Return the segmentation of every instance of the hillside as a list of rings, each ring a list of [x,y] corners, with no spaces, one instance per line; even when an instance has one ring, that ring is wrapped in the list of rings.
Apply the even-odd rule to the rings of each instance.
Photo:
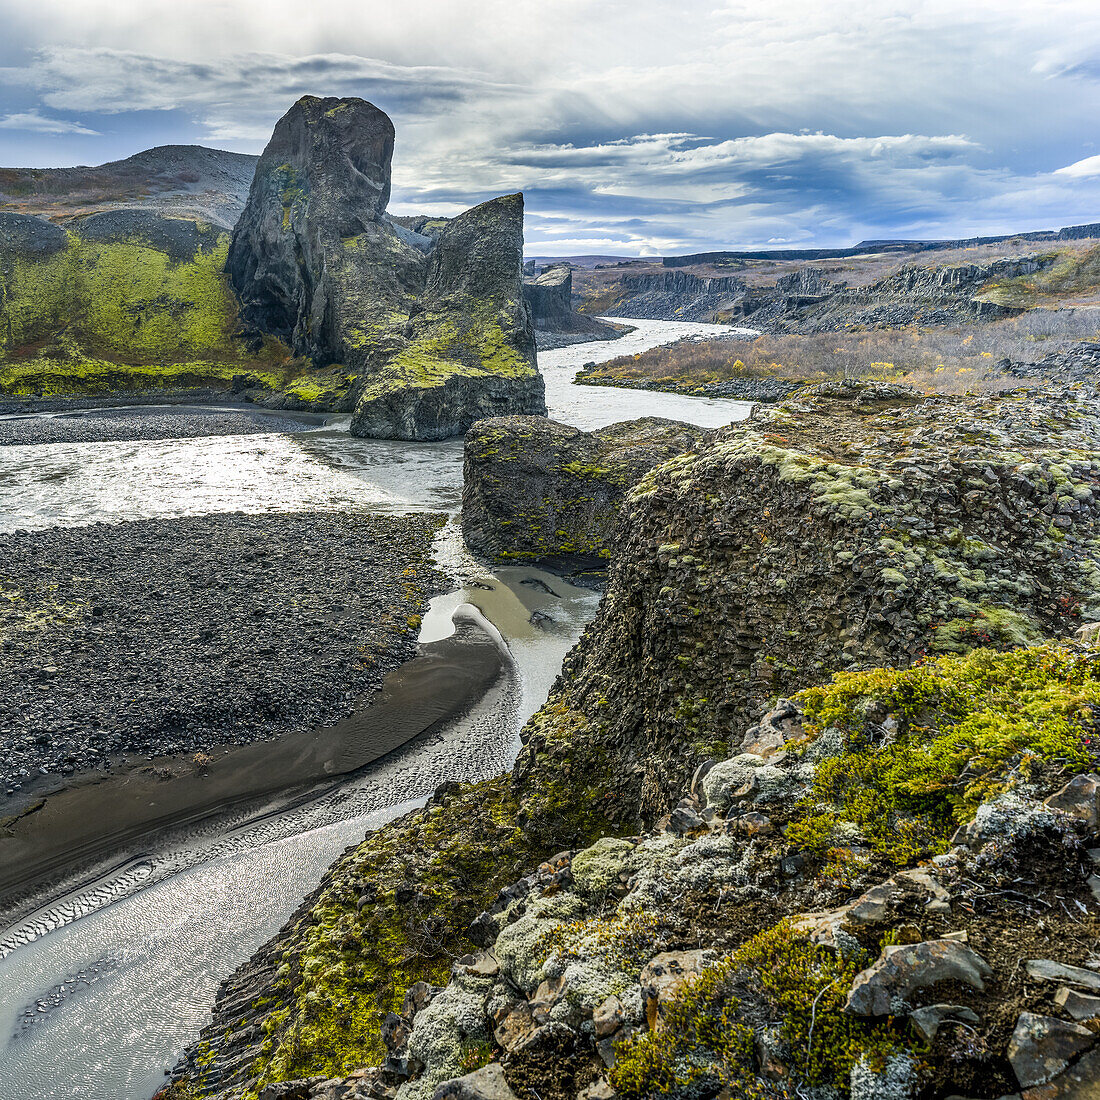
[[[0,211],[42,216],[61,223],[76,216],[116,209],[140,209],[164,215],[197,219],[223,229],[231,229],[244,208],[258,156],[189,145],[168,145],[145,150],[125,159],[93,167],[51,168],[0,168]]]

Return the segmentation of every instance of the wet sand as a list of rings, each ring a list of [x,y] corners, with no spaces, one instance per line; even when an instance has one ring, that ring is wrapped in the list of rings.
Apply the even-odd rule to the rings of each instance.
[[[278,794],[286,803],[366,767],[407,742],[466,712],[500,677],[507,656],[476,610],[461,608],[455,614],[456,631],[451,637],[422,646],[419,655],[388,674],[373,702],[342,720],[313,732],[216,751],[207,767],[197,767],[190,756],[163,757],[109,776],[99,772],[73,778],[65,789],[28,806],[19,816],[0,821],[0,908],[15,909],[24,898],[115,856],[133,858],[135,844],[152,845],[162,834],[215,818],[253,802],[257,809]]]

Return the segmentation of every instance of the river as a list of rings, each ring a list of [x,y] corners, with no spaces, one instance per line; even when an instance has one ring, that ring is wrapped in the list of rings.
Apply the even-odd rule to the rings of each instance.
[[[491,574],[468,558],[453,523],[437,541],[437,561],[455,581],[455,591],[434,599],[421,627],[422,642],[448,636],[452,612],[462,603],[478,608],[507,650],[506,675],[467,716],[394,752],[362,775],[303,803],[192,830],[151,851],[133,853],[65,897],[49,898],[40,910],[0,934],[0,1100],[146,1100],[163,1081],[163,1071],[207,1021],[217,984],[279,928],[338,855],[372,829],[420,803],[445,779],[477,780],[501,773],[515,757],[522,722],[544,701],[565,655],[595,612],[599,596],[536,570],[510,567]],[[63,443],[0,448],[0,531],[233,511],[262,512],[346,509],[458,511],[461,494],[461,442],[412,444],[356,439],[339,418],[308,431],[132,443]],[[626,389],[575,386],[571,381],[582,363],[634,353],[685,335],[729,333],[728,327],[638,320],[635,331],[615,342],[582,344],[540,353],[550,417],[588,429],[644,415],[658,415],[715,428],[748,415],[748,404]],[[550,616],[554,629],[535,628],[529,621],[536,609]]]

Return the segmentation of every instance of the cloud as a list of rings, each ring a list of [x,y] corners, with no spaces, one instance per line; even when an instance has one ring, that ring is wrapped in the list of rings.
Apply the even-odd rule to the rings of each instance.
[[[29,131],[45,134],[66,135],[80,135],[99,136],[99,132],[75,122],[43,116],[38,109],[32,109],[25,112],[9,114],[0,119],[0,128],[5,129]]]
[[[1100,155],[1094,155],[1058,169],[1053,174],[1057,176],[1064,176],[1079,179],[1100,176]]]
[[[776,239],[799,245],[846,244],[865,236],[957,236],[1095,220],[1100,216],[1100,137],[1095,137],[1095,82],[1100,76],[1100,7],[1095,0],[1060,0],[1055,20],[1047,0],[855,0],[829,6],[804,0],[541,0],[402,0],[401,5],[336,0],[314,9],[295,0],[239,0],[180,5],[177,0],[36,0],[34,18],[8,19],[0,75],[27,118],[79,113],[85,125],[134,137],[134,147],[197,140],[252,152],[262,148],[276,119],[301,94],[361,95],[389,112],[396,125],[394,210],[452,212],[493,195],[522,188],[527,197],[529,247],[538,251],[644,252],[763,246]],[[103,147],[82,130],[53,131],[51,150]],[[3,160],[17,164],[14,140],[3,139]]]

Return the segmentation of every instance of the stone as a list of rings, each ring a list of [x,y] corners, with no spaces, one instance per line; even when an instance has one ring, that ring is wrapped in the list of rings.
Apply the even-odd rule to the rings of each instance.
[[[1024,1089],[1020,1100],[1098,1100],[1100,1096],[1100,1051],[1095,1050],[1089,1052],[1047,1084],[1040,1085]]]
[[[922,1039],[929,1042],[935,1038],[940,1028],[945,1022],[960,1021],[972,1024],[980,1024],[980,1017],[971,1009],[964,1006],[948,1004],[937,1004],[914,1010],[908,1014],[915,1030]]]
[[[593,1021],[595,1033],[597,1040],[604,1039],[614,1034],[622,1027],[625,1017],[624,1008],[620,999],[613,995],[608,997],[597,1006],[593,1014]]]
[[[647,1024],[651,1030],[661,1030],[663,1007],[682,990],[688,981],[698,975],[713,956],[712,952],[698,949],[687,951],[663,952],[650,960],[642,969],[639,980],[641,986]]]
[[[315,1076],[307,1079],[279,1082],[268,1085],[259,1093],[259,1100],[309,1100],[312,1090],[317,1086],[325,1082],[325,1078],[321,1076]]]
[[[530,1005],[525,1000],[516,1003],[502,1016],[494,1030],[494,1038],[497,1044],[506,1051],[513,1051],[535,1030],[536,1026]]]
[[[440,991],[440,987],[433,986],[425,981],[418,981],[409,987],[404,996],[401,1015],[410,1020],[414,1018],[416,1014],[428,1005]]]
[[[918,868],[911,871],[902,872],[868,890],[852,904],[848,917],[855,924],[876,924],[890,919],[903,907],[914,901],[927,911],[932,912],[950,911],[950,894],[928,868]]]
[[[1053,999],[1055,1003],[1076,1021],[1096,1018],[1100,1018],[1100,997],[1085,994],[1062,985],[1055,993]]]
[[[1086,824],[1094,832],[1100,825],[1100,774],[1075,775],[1063,788],[1045,800],[1045,805],[1053,809],[1059,810]]]
[[[499,962],[491,951],[483,950],[475,954],[464,956],[455,964],[456,971],[467,974],[473,977],[488,978],[496,977],[500,972]]]
[[[542,980],[528,1002],[536,1021],[544,1024],[547,1020],[539,1016],[544,1017],[549,1010],[563,999],[568,989],[568,985],[565,978],[560,976]]]
[[[706,829],[706,823],[691,805],[682,801],[672,812],[668,820],[667,830],[676,835],[688,835]]]
[[[1065,983],[1070,985],[1079,986],[1094,992],[1100,993],[1100,973],[1084,968],[1062,964],[1052,960],[1034,959],[1026,962],[1026,971],[1029,977],[1038,981]]]
[[[1019,1017],[1007,1048],[1007,1056],[1019,1083],[1025,1088],[1048,1083],[1065,1069],[1071,1060],[1094,1045],[1097,1037],[1085,1027],[1050,1017],[1024,1012]]]
[[[947,980],[961,981],[980,991],[984,991],[986,978],[993,974],[989,965],[970,948],[955,941],[939,940],[907,945],[888,945],[874,964],[857,975],[844,1007],[845,1011],[855,1015],[878,1016],[893,1014],[916,992]]]
[[[495,1062],[461,1077],[445,1081],[438,1086],[433,1095],[433,1100],[517,1100],[505,1077],[503,1069],[500,1064]]]
[[[605,1078],[602,1077],[579,1091],[577,1095],[577,1100],[613,1100],[618,1094]]]

